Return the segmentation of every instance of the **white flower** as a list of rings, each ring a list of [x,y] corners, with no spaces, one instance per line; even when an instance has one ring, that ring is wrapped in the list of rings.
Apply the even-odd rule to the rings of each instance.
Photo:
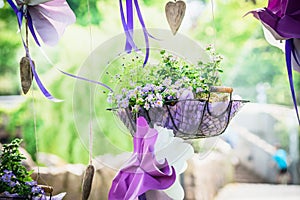
[[[192,157],[194,153],[193,147],[189,143],[185,143],[183,139],[175,137],[172,130],[161,127],[155,125],[154,127],[158,132],[158,136],[154,147],[155,151],[155,157],[159,160],[167,160],[169,165],[174,167],[176,174],[176,180],[172,186],[164,191],[169,197],[175,200],[182,200],[184,197],[184,191],[180,183],[179,179],[179,175],[185,171],[187,167],[187,163],[186,161]]]
[[[155,102],[154,105],[156,107],[163,107],[163,102],[160,100],[159,100]]]
[[[3,0],[0,0],[0,8],[3,8],[4,7],[4,3]]]
[[[162,100],[162,95],[160,93],[156,93],[156,99],[160,101]]]
[[[144,106],[145,109],[148,110],[150,109],[150,104],[146,102]]]

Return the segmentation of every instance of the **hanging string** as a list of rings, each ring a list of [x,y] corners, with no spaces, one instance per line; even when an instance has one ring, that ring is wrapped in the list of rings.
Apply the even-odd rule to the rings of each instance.
[[[33,121],[35,140],[36,144],[35,142],[36,156],[36,160],[38,161],[39,144],[38,136],[37,131],[36,113],[35,106],[35,98],[33,88],[31,90],[31,96],[32,100],[31,105],[33,116]],[[37,167],[37,174],[36,181],[38,181],[40,176],[40,170],[38,164]]]
[[[31,95],[32,99],[31,103],[31,107],[33,115],[33,124],[35,140],[36,159],[36,161],[38,161],[38,157],[39,147],[38,148],[39,143],[37,131],[36,113],[35,106],[35,98],[33,90],[33,87],[31,90]],[[25,37],[25,44],[28,50],[27,52],[26,50],[26,57],[28,57],[29,46],[28,37],[28,22],[26,19]],[[37,174],[36,181],[38,181],[40,176],[40,170],[38,164],[37,167]]]
[[[92,128],[93,124],[92,122],[93,118],[92,107],[92,86],[91,84],[89,88],[90,90],[89,107],[90,122],[89,125],[89,164],[92,165],[92,161],[93,145],[93,132]],[[91,1],[87,0],[88,18],[89,27],[90,41],[90,53],[92,53],[93,43],[92,33],[91,18],[90,6],[90,2]]]
[[[92,164],[93,142],[93,133],[92,126],[93,126],[92,122],[93,118],[92,105],[92,86],[90,83],[89,88],[90,93],[89,110],[89,116],[90,120],[89,125],[89,164],[85,171],[84,178],[83,176],[82,191],[82,195],[81,200],[88,200],[91,192],[92,184],[95,171],[95,169],[93,165]],[[89,0],[87,0],[88,18],[89,22],[90,40],[90,54],[92,51],[92,38],[91,19],[90,8],[90,4]]]
[[[213,40],[214,46],[215,51],[217,47],[216,46],[217,37],[217,33],[215,21],[214,8],[214,0],[211,0],[211,5],[212,19],[213,26],[214,32],[214,37],[213,35],[214,39],[214,42]]]

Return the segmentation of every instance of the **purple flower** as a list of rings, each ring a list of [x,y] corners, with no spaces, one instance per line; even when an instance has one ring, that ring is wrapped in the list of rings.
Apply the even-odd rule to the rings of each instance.
[[[150,190],[162,190],[168,188],[175,182],[176,176],[174,168],[170,166],[166,159],[162,162],[158,162],[155,156],[154,151],[154,146],[157,139],[158,134],[156,130],[149,127],[148,122],[142,117],[137,118],[137,130],[134,136],[134,151],[129,160],[125,165],[119,172],[113,181],[112,186],[109,192],[109,200],[124,199],[135,199],[139,196]]]
[[[7,197],[18,197],[19,195],[20,194],[14,193],[12,194],[7,191],[3,192],[3,195]]]
[[[35,181],[29,181],[24,183],[29,186],[30,186],[30,187],[38,185],[37,184],[37,182]]]
[[[5,173],[1,176],[1,181],[5,182],[6,183],[10,183],[12,178],[15,178],[15,175],[11,172],[13,171],[6,170],[2,171]]]
[[[31,193],[34,194],[44,194],[45,193],[43,189],[40,187],[36,185],[31,188]]]
[[[128,99],[124,99],[120,101],[118,106],[122,108],[127,108],[129,106],[129,102]]]

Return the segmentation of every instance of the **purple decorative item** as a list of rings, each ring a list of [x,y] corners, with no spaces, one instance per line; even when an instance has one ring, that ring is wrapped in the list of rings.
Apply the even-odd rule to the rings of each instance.
[[[34,66],[28,47],[28,41],[27,29],[28,27],[37,45],[40,46],[40,44],[35,31],[37,31],[40,37],[45,44],[51,45],[55,45],[58,41],[63,33],[66,27],[67,26],[75,22],[76,18],[73,12],[65,0],[16,0],[17,5],[11,0],[7,0],[11,7],[14,11],[17,17],[20,31],[22,27],[23,17],[25,17],[26,21],[26,40],[25,42],[23,36],[21,36],[23,45],[26,52],[26,57],[29,59],[32,72],[38,86],[46,98],[52,101],[57,102],[62,101],[53,97],[44,86],[39,77]]]
[[[35,41],[40,46],[38,39],[35,33],[35,29],[45,44],[49,45],[53,45],[57,44],[65,29],[69,25],[75,22],[76,18],[73,12],[65,0],[30,0],[24,1],[20,0],[16,0],[17,7],[12,0],[7,0],[17,16],[20,29],[21,29],[23,17],[27,20],[28,26]]]
[[[286,60],[288,75],[292,97],[298,121],[300,125],[300,119],[298,110],[297,105],[296,95],[294,89],[292,70],[292,66],[296,71],[300,72],[300,62],[299,52],[300,46],[299,42],[300,34],[300,0],[269,0],[268,5],[266,8],[250,11],[256,18],[260,20],[265,27],[271,32],[275,39],[280,40],[286,40],[285,48]]]
[[[134,26],[133,21],[133,3],[136,10],[138,18],[143,30],[145,41],[146,49],[146,53],[144,61],[144,66],[147,62],[149,57],[149,37],[150,35],[147,30],[142,15],[138,2],[138,0],[126,0],[126,14],[127,16],[125,20],[125,17],[122,0],[119,0],[121,18],[123,27],[126,37],[126,43],[125,48],[126,52],[130,53],[133,48],[136,52],[138,49],[135,44],[133,38],[133,30]]]
[[[144,193],[150,190],[161,190],[169,188],[176,180],[176,176],[174,168],[170,166],[166,160],[163,162],[158,162],[154,154],[154,146],[157,139],[158,133],[155,129],[150,128],[147,122],[142,116],[137,119],[137,130],[134,136],[133,143],[134,141],[134,151],[130,159],[125,165],[119,172],[113,181],[112,186],[109,192],[109,200],[126,199],[135,199],[139,197],[143,198]]]

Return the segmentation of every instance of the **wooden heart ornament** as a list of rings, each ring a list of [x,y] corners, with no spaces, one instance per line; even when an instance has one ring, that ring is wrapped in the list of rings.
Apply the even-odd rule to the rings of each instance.
[[[33,78],[33,75],[30,64],[30,61],[28,57],[22,57],[21,61],[20,62],[20,70],[21,84],[23,93],[26,94],[29,90],[31,86]],[[33,64],[34,66],[34,62],[32,60]]]
[[[181,1],[177,1],[175,0],[175,2],[171,2],[171,1],[166,4],[165,9],[166,17],[170,27],[173,34],[174,35],[176,34],[181,24],[185,14],[186,6],[185,2],[180,0]]]

